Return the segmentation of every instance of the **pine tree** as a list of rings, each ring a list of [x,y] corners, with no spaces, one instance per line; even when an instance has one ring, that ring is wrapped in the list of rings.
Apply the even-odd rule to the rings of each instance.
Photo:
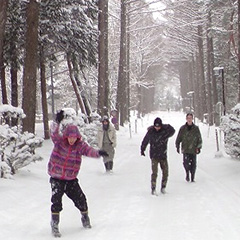
[[[240,158],[240,134],[239,136],[240,128],[240,104],[237,104],[232,110],[232,114],[227,115],[222,117],[222,121],[220,126],[224,133],[224,140],[225,150],[227,154],[234,158]]]

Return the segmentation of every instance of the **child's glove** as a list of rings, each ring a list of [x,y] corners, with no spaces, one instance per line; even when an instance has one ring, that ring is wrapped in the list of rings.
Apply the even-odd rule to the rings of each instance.
[[[201,150],[199,149],[201,148],[197,148],[196,150],[196,154],[199,154]]]
[[[109,155],[106,151],[102,150],[99,150],[99,155],[104,157],[108,157]]]
[[[57,112],[56,117],[56,121],[58,124],[63,120],[64,116],[64,112],[65,111],[61,110]]]

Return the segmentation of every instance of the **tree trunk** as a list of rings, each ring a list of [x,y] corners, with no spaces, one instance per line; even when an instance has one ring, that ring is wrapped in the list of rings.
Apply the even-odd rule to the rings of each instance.
[[[194,58],[192,55],[191,66],[191,86],[193,91],[192,98],[192,104],[193,108],[194,118],[195,120],[196,110],[196,73],[195,64],[196,66]]]
[[[6,85],[5,74],[4,58],[2,57],[4,56],[3,51],[4,43],[5,29],[7,18],[7,14],[8,0],[1,0],[0,9],[0,76],[1,80],[2,96],[2,103],[4,104],[8,104],[7,95]]]
[[[199,77],[200,83],[199,81],[200,89],[200,96],[199,94],[200,100],[200,115],[199,117],[202,121],[203,119],[203,114],[207,113],[206,98],[206,90],[204,72],[204,62],[203,45],[203,31],[202,26],[199,25],[198,28],[198,43],[199,61]]]
[[[194,66],[195,64],[194,70],[195,68],[195,86],[194,90],[195,94],[194,93],[195,97],[195,116],[199,118],[200,120],[202,116],[201,108],[201,104],[200,91],[199,84],[200,80],[199,65],[199,56],[196,56],[195,62]]]
[[[18,71],[17,66],[17,57],[15,53],[15,57],[12,58],[10,73],[11,73],[11,105],[15,107],[18,107],[18,79],[17,75]],[[11,126],[16,126],[18,123],[18,119],[16,118],[12,118]]]
[[[121,29],[120,44],[120,48],[119,69],[118,76],[117,97],[117,111],[119,116],[120,114],[120,125],[123,126],[126,119],[127,119],[126,115],[127,99],[126,78],[126,42],[126,5],[124,0],[121,0]]]
[[[214,68],[211,61],[211,45],[210,38],[211,20],[211,13],[209,10],[208,16],[207,33],[207,88],[208,92],[207,97],[207,102],[209,121],[209,125],[212,126],[213,124],[213,111],[212,94],[212,69]]]
[[[67,53],[67,61],[69,72],[70,79],[72,83],[77,99],[81,110],[83,114],[85,114],[87,117],[87,111],[86,111],[84,103],[80,93],[73,75],[73,70],[71,60],[70,53]]]
[[[40,52],[40,76],[41,86],[42,104],[43,121],[44,129],[44,139],[48,139],[50,138],[49,127],[48,120],[49,122],[48,113],[47,97],[46,92],[47,94],[46,79],[46,73],[45,60],[44,51],[43,47],[41,47]]]
[[[209,51],[208,49],[210,55],[211,71],[212,89],[212,95],[213,113],[214,122],[218,127],[219,123],[219,117],[217,112],[216,111],[216,106],[218,102],[217,84],[216,77],[213,70],[215,66],[214,55],[213,38],[211,37],[209,37],[208,41],[209,47]],[[212,19],[211,14],[209,14],[208,19],[208,21],[211,28],[212,25]]]
[[[36,0],[30,0],[27,7],[27,12],[26,21],[27,25],[26,38],[26,53],[24,62],[23,79],[23,100],[22,104],[23,110],[27,117],[23,119],[23,131],[27,131],[35,134],[35,125],[36,103],[36,83],[37,61],[38,33],[39,4]]]
[[[182,61],[184,62],[180,62],[178,66],[179,75],[180,83],[180,89],[182,100],[182,106],[183,110],[188,112],[189,110],[190,104],[188,94],[187,94],[189,90],[189,82],[188,84],[189,76],[189,64],[190,63]]]
[[[91,105],[89,101],[89,98],[91,98],[91,96],[88,96],[88,98],[86,97],[85,96],[86,102],[84,99],[84,103],[86,107],[87,111],[89,111],[88,114],[90,122],[93,120],[90,118],[90,114],[92,113],[92,109]],[[84,81],[87,82],[87,78],[85,74],[84,69],[81,68],[80,70],[82,74]]]
[[[126,41],[127,43],[126,48],[126,79],[127,97],[127,104],[126,111],[127,119],[130,123],[130,15],[128,12],[127,17],[127,26]],[[129,11],[130,5],[127,6],[129,6],[128,9]]]
[[[98,69],[98,112],[100,115],[104,115],[108,114],[109,109],[109,86],[108,65],[108,0],[102,0],[98,2],[99,13],[98,20],[98,26],[100,33],[99,37],[98,50],[98,56],[99,60]]]
[[[193,79],[194,77],[193,67],[193,63],[191,60],[189,63],[189,86],[188,91],[193,91],[194,89],[194,83]]]
[[[10,71],[11,75],[11,102],[12,106],[17,107],[18,107],[18,73],[17,75],[18,71],[16,64],[18,64],[13,62],[12,62]],[[13,59],[12,59],[13,61],[15,60]],[[16,58],[15,59],[16,61]]]
[[[138,79],[136,89],[137,87],[137,97],[138,101],[137,104],[138,118],[140,118],[142,113],[143,113],[143,87],[141,83],[141,77],[143,74],[143,66],[144,58],[144,54],[141,54],[140,71],[138,75]]]
[[[85,94],[85,91],[81,82],[79,78],[79,68],[76,59],[75,55],[72,55],[71,61],[72,63],[73,76],[78,88],[78,90],[80,94],[83,101],[84,107],[86,111],[86,115],[88,118],[89,122],[91,122],[91,120],[90,116],[92,112],[91,106]]]
[[[191,61],[189,63],[189,89],[188,87],[189,97],[188,95],[190,102],[190,112],[195,113],[195,106],[194,102],[195,103],[194,99],[195,95],[194,86],[195,86],[194,79],[195,75],[194,77],[194,63],[195,62]]]
[[[237,20],[238,24],[238,102],[240,102],[240,0],[238,0],[238,22]]]

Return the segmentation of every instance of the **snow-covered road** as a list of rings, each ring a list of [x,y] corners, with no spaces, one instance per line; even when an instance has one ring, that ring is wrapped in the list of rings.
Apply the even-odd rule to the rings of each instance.
[[[175,151],[175,139],[180,126],[185,123],[185,115],[181,113],[169,112],[158,112],[146,116],[142,121],[138,120],[138,130],[136,134],[133,121],[132,126],[132,139],[127,128],[122,128],[118,133],[118,141],[114,166],[114,173],[110,175],[105,173],[102,161],[97,159],[84,158],[79,177],[83,189],[88,199],[90,219],[93,227],[87,230],[82,227],[80,221],[80,214],[67,197],[63,198],[64,208],[61,214],[60,230],[62,234],[62,239],[71,240],[83,239],[88,240],[156,240],[160,239],[169,240],[201,240],[205,239],[212,240],[240,240],[240,162],[225,156],[221,158],[215,158],[216,149],[215,138],[215,129],[202,124],[199,125],[203,138],[203,149],[198,158],[198,165],[196,175],[196,183],[187,183],[185,179],[182,163],[182,156]],[[7,240],[46,240],[53,239],[50,230],[50,189],[49,178],[46,172],[46,167],[53,143],[49,140],[44,142],[44,147],[37,151],[44,157],[44,161],[26,167],[14,176],[14,180],[0,179],[0,188],[1,192],[0,203],[0,239]],[[145,157],[140,156],[140,145],[148,126],[152,124],[156,116],[162,117],[163,123],[170,123],[176,129],[176,133],[170,140],[168,145],[169,171],[169,178],[166,195],[155,196],[150,195],[150,160],[147,153]],[[161,178],[161,172],[158,178],[158,184]]]

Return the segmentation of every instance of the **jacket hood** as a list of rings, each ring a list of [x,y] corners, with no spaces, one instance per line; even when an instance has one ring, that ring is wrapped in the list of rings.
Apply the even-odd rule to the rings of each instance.
[[[65,139],[69,137],[75,137],[80,140],[82,136],[81,135],[79,131],[77,126],[73,125],[68,125],[64,131],[63,134],[63,138]]]

